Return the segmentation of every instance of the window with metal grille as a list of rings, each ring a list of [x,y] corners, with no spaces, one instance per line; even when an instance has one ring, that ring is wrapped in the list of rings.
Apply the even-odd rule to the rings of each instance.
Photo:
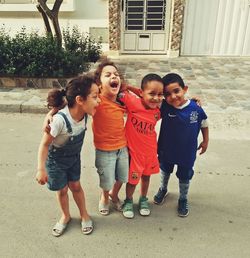
[[[166,4],[166,0],[126,0],[125,5],[126,6],[125,11],[125,29],[128,30],[164,30],[165,28],[165,16]]]

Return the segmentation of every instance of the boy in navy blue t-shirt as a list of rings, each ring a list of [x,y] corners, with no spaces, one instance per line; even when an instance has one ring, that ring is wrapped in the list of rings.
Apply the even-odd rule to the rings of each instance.
[[[207,116],[201,107],[197,105],[195,101],[186,99],[185,94],[188,88],[184,83],[182,78],[178,74],[170,73],[163,77],[165,101],[162,102],[161,111],[162,120],[158,142],[158,157],[160,162],[161,174],[161,185],[157,193],[154,197],[154,203],[159,204],[163,203],[168,192],[167,187],[170,175],[173,171],[174,165],[177,165],[177,170],[176,175],[179,180],[179,188],[180,194],[178,202],[178,216],[185,217],[189,214],[187,197],[189,186],[189,182],[194,174],[193,167],[196,156],[197,149],[201,149],[200,154],[202,154],[207,150],[209,140],[208,131]],[[200,129],[202,132],[203,139],[198,148],[197,140]]]

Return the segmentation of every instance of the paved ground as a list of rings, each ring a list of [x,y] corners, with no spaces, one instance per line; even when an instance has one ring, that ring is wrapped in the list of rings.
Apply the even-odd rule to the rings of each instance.
[[[186,57],[167,59],[154,58],[153,60],[146,57],[136,59],[126,58],[112,59],[119,67],[123,76],[129,84],[140,86],[140,82],[143,76],[149,73],[157,73],[162,76],[170,72],[176,72],[183,76],[186,83],[189,87],[189,91],[190,95],[197,95],[202,98],[204,107],[206,110],[218,112],[232,111],[237,112],[246,111],[250,111],[250,103],[249,98],[250,88],[249,84],[250,78],[250,58],[230,58]],[[45,105],[47,90],[41,89],[20,89],[22,88],[8,89],[0,88],[0,112],[29,112],[37,113],[46,112]]]
[[[210,144],[207,153],[197,159],[195,176],[190,188],[190,214],[185,220],[176,216],[176,206],[178,195],[176,177],[172,177],[170,183],[170,193],[165,204],[161,206],[152,205],[152,197],[158,188],[159,176],[152,177],[149,195],[153,214],[147,218],[142,218],[137,213],[135,219],[131,220],[124,219],[120,213],[113,211],[107,218],[99,215],[97,209],[99,193],[98,179],[94,166],[94,151],[92,141],[92,133],[90,127],[87,133],[82,155],[83,160],[81,181],[86,192],[88,207],[96,226],[95,230],[91,236],[83,236],[80,231],[77,208],[71,201],[71,207],[73,220],[66,234],[58,239],[51,236],[50,231],[59,216],[57,205],[53,194],[44,187],[37,185],[34,179],[36,167],[36,154],[41,135],[41,127],[43,115],[30,113],[46,112],[45,106],[46,90],[32,89],[0,89],[0,118],[1,122],[0,133],[1,137],[0,152],[0,187],[1,191],[0,206],[0,257],[131,257],[190,257],[194,258],[207,257],[229,258],[240,257],[245,258],[250,257],[249,236],[250,229],[249,218],[250,205],[248,192],[250,183],[250,138],[249,134],[250,124],[250,102],[248,98],[250,91],[250,58],[181,58],[164,61],[160,59],[152,60],[146,58],[136,60],[120,59],[116,61],[130,84],[138,84],[142,76],[150,72],[157,72],[163,75],[169,71],[181,73],[190,88],[190,95],[197,95],[201,96],[210,121]],[[122,189],[120,198],[124,198],[124,189]],[[138,189],[135,196],[136,202],[139,196]]]
[[[149,193],[149,198],[152,209],[152,215],[147,218],[141,217],[137,211],[134,220],[124,219],[121,214],[113,210],[108,217],[100,216],[97,209],[99,196],[98,177],[94,167],[94,153],[91,128],[88,129],[82,155],[83,164],[81,181],[86,193],[87,202],[89,211],[95,223],[95,230],[91,236],[83,236],[80,231],[80,222],[78,218],[78,212],[71,198],[71,213],[73,220],[64,236],[55,239],[51,234],[51,229],[60,215],[54,194],[48,191],[45,186],[38,185],[34,178],[36,171],[36,160],[37,150],[41,135],[42,114],[20,114],[0,113],[1,128],[0,165],[0,257],[22,257],[26,258],[41,257],[61,258],[82,257],[141,257],[146,258],[157,257],[164,257],[177,258],[181,257],[200,258],[246,258],[250,257],[249,236],[250,229],[249,218],[250,205],[248,192],[250,183],[250,162],[248,157],[250,150],[250,140],[243,136],[246,129],[235,139],[229,127],[225,130],[223,135],[217,134],[216,130],[212,130],[210,144],[207,153],[197,159],[196,166],[196,174],[191,184],[189,197],[190,205],[190,215],[184,219],[177,216],[176,209],[178,194],[178,187],[176,177],[171,178],[169,189],[170,193],[165,204],[161,206],[157,206],[152,203],[152,198],[159,186],[159,178],[158,174],[152,177]],[[135,206],[136,210],[139,194],[139,188],[135,194]],[[121,198],[124,199],[124,187],[121,191]]]

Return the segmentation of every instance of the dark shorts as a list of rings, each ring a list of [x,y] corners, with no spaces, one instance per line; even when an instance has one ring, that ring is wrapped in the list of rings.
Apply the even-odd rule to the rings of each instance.
[[[179,180],[187,181],[185,180],[191,180],[194,174],[194,172],[193,168],[190,168],[177,165],[177,170],[176,175]],[[160,169],[166,174],[171,174],[173,171],[175,164],[170,163],[165,161],[160,160]]]
[[[53,191],[57,191],[64,188],[70,181],[79,181],[80,179],[81,167],[81,161],[79,155],[75,155],[75,156],[66,157],[54,159],[47,158],[46,167],[48,174],[48,181],[47,185],[49,189]]]

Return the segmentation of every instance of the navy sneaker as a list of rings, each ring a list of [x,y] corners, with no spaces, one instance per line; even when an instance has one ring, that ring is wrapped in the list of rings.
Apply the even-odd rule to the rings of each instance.
[[[157,193],[154,197],[154,203],[158,205],[163,204],[163,201],[164,203],[166,197],[168,194],[168,190],[164,190],[160,188],[159,189]]]
[[[184,217],[188,216],[189,212],[188,203],[187,199],[181,200],[179,198],[178,203],[178,216],[183,217]]]

